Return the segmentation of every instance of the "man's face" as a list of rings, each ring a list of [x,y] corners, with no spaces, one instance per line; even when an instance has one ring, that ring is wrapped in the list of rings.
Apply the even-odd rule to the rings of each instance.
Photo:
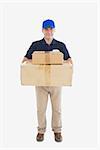
[[[46,39],[50,39],[54,37],[53,36],[55,30],[51,28],[46,28],[48,29],[42,29],[42,31],[44,35],[44,36]]]

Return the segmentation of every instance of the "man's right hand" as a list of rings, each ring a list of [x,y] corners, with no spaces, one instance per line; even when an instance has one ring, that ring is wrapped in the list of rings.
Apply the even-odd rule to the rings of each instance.
[[[27,62],[31,62],[31,59],[29,59],[25,57],[24,57],[22,61],[22,63]]]

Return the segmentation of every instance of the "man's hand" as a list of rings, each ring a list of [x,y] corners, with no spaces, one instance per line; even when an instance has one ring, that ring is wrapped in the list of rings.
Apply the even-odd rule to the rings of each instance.
[[[69,63],[73,65],[72,59],[70,58],[66,59],[68,60],[64,60],[64,63]]]
[[[29,59],[25,57],[24,57],[22,61],[22,63],[27,62],[31,62],[31,59]]]

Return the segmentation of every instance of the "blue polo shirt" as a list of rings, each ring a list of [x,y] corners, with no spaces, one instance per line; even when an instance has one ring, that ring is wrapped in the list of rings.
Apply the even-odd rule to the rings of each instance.
[[[57,50],[57,49],[65,55],[63,55],[64,57],[63,56],[64,60],[67,60],[69,58],[71,58],[65,44],[61,42],[54,39],[52,41],[50,45],[47,44],[44,38],[42,40],[36,41],[32,43],[25,56],[23,56],[29,58],[27,59],[32,59],[32,53],[35,51],[51,51],[55,49]]]

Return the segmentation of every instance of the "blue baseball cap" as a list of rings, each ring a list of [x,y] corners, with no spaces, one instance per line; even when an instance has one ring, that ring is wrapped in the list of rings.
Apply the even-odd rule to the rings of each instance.
[[[50,19],[43,21],[42,28],[46,29],[47,28],[55,28],[55,24],[53,20],[48,20]]]

